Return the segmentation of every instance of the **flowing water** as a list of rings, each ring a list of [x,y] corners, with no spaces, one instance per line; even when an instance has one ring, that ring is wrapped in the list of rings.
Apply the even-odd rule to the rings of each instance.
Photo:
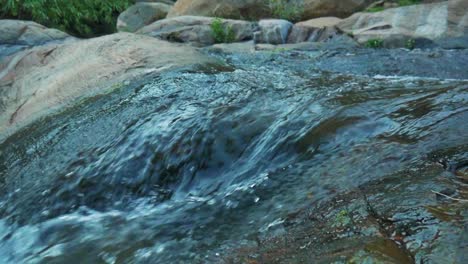
[[[272,63],[267,55],[252,63],[237,63],[234,71],[215,73],[191,72],[173,72],[147,78],[136,84],[122,87],[112,93],[87,100],[72,109],[40,121],[5,141],[0,147],[1,198],[0,203],[0,263],[193,263],[220,262],[226,249],[255,244],[258,239],[274,231],[287,215],[307,206],[392,174],[417,168],[440,158],[459,164],[468,161],[468,81],[409,77],[357,76],[315,71],[307,61],[291,58],[278,59]]]

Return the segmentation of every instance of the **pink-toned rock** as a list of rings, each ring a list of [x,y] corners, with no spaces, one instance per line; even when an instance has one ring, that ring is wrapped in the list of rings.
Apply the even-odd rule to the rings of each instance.
[[[41,117],[71,105],[79,99],[110,91],[116,85],[142,76],[151,72],[158,72],[177,68],[202,65],[217,65],[217,61],[199,53],[195,49],[185,45],[170,43],[146,36],[127,33],[118,33],[97,38],[72,42],[66,44],[42,46],[20,52],[0,62],[0,139]]]
[[[178,0],[169,13],[168,17],[191,15],[200,16],[219,17],[235,19],[254,19],[256,20],[268,18],[278,18],[273,11],[275,8],[275,1],[261,0]],[[363,10],[371,3],[376,0],[299,0],[287,2],[287,5],[296,5],[297,14],[293,14],[305,20],[314,18],[330,16],[341,17],[347,17],[355,12]]]
[[[214,18],[210,17],[192,16],[179,16],[181,17],[176,17],[160,20],[140,29],[137,33],[146,35],[170,41],[190,43],[195,46],[205,46],[214,44],[215,41],[211,27]],[[232,42],[238,42],[253,39],[254,23],[246,21],[240,20],[223,19],[221,22],[226,32],[232,29],[233,37]]]
[[[134,32],[141,28],[158,20],[165,18],[171,7],[172,6],[162,3],[152,3],[140,2],[131,6],[126,10],[119,15],[117,22],[117,29],[122,32]]]
[[[398,41],[404,43],[404,40],[423,38],[435,41],[451,38],[467,37],[468,33],[468,1],[464,0],[453,0],[451,1],[429,4],[424,4],[387,9],[381,12],[371,13],[357,13],[339,23],[337,27],[341,30],[351,35],[360,43],[364,43],[371,39],[379,39],[390,42],[394,39],[398,39]]]
[[[322,18],[312,19],[310,20],[299,22],[294,25],[288,38],[288,43],[311,42],[324,41],[337,34],[337,31],[335,27],[342,20],[335,17],[324,17]]]
[[[19,45],[33,46],[40,45],[50,42],[58,41],[62,41],[68,39],[74,39],[69,35],[56,29],[52,29],[31,21],[13,20],[0,20],[0,44]]]
[[[370,4],[376,0],[304,0],[304,3],[302,15],[302,19],[308,19],[315,18],[332,16],[337,17],[344,18],[356,12],[364,10]]]

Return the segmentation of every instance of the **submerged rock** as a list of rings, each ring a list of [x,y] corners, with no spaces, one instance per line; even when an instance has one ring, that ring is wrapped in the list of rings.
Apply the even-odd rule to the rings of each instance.
[[[153,3],[139,2],[129,8],[119,15],[117,22],[117,28],[119,31],[134,32],[143,27],[155,21],[165,18],[171,7],[172,6],[162,3]]]
[[[229,45],[241,53],[218,54],[236,67],[235,71],[212,74],[197,71],[171,72],[147,76],[137,75],[138,80],[108,94],[91,98],[61,113],[42,120],[13,135],[0,145],[1,211],[0,231],[8,235],[0,241],[0,255],[8,263],[73,263],[78,255],[81,262],[98,263],[103,259],[123,263],[207,263],[220,263],[229,257],[240,259],[239,263],[326,263],[371,260],[393,263],[448,262],[463,263],[464,242],[463,237],[467,216],[463,203],[437,196],[432,190],[460,199],[467,199],[463,178],[467,159],[466,112],[467,81],[430,79],[436,77],[447,78],[468,75],[465,69],[468,50],[439,51],[428,59],[429,52],[402,50],[337,49],[327,50],[328,42],[308,42],[289,46],[310,46],[310,51],[250,51],[251,43]],[[99,75],[113,79],[128,73],[119,69],[112,76],[105,71],[122,65],[132,72],[145,71],[145,61],[133,62],[132,58],[147,58],[183,56],[203,61],[205,56],[193,56],[183,47],[178,54],[169,48],[179,46],[145,37],[124,33],[126,40],[118,41],[110,35],[102,46],[92,41],[77,54],[72,54],[79,44],[48,56],[63,58],[69,52],[73,57],[65,63],[53,63],[47,73],[62,74],[71,68],[80,80],[85,82]],[[55,85],[61,74],[35,83],[62,88],[66,97],[69,87],[80,88],[74,80]],[[449,170],[434,162],[446,158]],[[432,78],[417,78],[418,71]],[[81,74],[90,64],[92,73]],[[395,74],[412,76],[388,77]],[[132,46],[144,42],[147,46]],[[39,91],[37,97],[45,98]]]
[[[192,48],[162,41],[147,36],[124,33],[120,33],[61,45],[51,45],[36,48],[19,53],[5,60],[0,66],[0,135],[4,136],[6,132],[10,133],[38,118],[72,104],[79,98],[87,97],[119,87],[119,83],[150,73],[196,66],[217,65],[216,61],[201,54]]]

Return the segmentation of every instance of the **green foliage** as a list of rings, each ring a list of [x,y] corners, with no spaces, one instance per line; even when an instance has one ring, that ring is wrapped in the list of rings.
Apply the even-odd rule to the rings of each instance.
[[[365,46],[369,48],[382,48],[383,46],[383,40],[379,39],[371,39],[366,42]]]
[[[214,18],[212,21],[211,25],[212,35],[216,43],[229,43],[234,42],[235,38],[235,33],[231,26],[226,26],[223,24],[223,20],[220,18]]]
[[[400,6],[404,6],[413,5],[421,3],[421,0],[398,0],[399,7]]]
[[[272,53],[282,53],[287,51],[287,49],[285,48],[276,48],[272,50]]]
[[[120,12],[124,11],[132,2],[131,0],[0,0],[0,18],[10,18],[28,20],[32,20],[46,26],[60,29],[74,35],[88,37],[101,33],[109,33],[115,31],[115,24],[116,18]]]
[[[374,7],[368,8],[364,11],[373,13],[377,12],[380,12],[386,9],[382,6],[376,6]]]
[[[421,3],[421,0],[399,0],[395,2],[397,2],[399,6],[406,6],[413,5]],[[370,13],[380,12],[386,9],[382,6],[375,6],[366,9],[365,12],[372,12]]]
[[[297,2],[295,2],[288,0],[269,0],[269,7],[272,13],[273,17],[287,20],[295,22],[301,19],[301,15],[303,12],[303,6]]]
[[[348,211],[344,210],[342,210],[336,215],[334,224],[332,225],[335,226],[342,227],[347,225],[351,223],[351,218]]]
[[[405,47],[408,49],[413,50],[415,47],[415,40],[413,39],[408,39],[405,44]]]

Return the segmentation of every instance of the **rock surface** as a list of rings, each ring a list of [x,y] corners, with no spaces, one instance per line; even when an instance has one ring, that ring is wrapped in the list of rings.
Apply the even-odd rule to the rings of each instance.
[[[185,42],[190,43],[196,46],[204,46],[211,45],[215,43],[211,27],[213,20],[211,17],[189,16],[182,16],[161,20],[153,23],[139,30],[137,33],[175,42]],[[243,41],[252,39],[255,25],[253,23],[245,21],[226,19],[222,21],[225,30],[231,29],[234,34],[233,42]]]
[[[75,38],[59,30],[47,28],[37,23],[31,21],[11,20],[0,20],[0,58],[4,57],[26,48],[34,46],[43,45],[49,43],[56,43],[74,40]]]
[[[55,29],[48,28],[37,23],[31,21],[11,20],[0,20],[0,44],[20,45],[33,46],[41,45],[49,42],[58,41],[64,40],[72,37],[64,32]]]
[[[199,53],[192,48],[162,41],[150,37],[126,33],[119,33],[112,35],[60,45],[50,45],[27,50],[19,53],[0,64],[0,135],[8,134],[44,115],[72,104],[79,98],[83,98],[108,91],[117,84],[148,73],[187,67],[215,65],[216,61]]]
[[[171,7],[170,5],[162,3],[153,3],[139,2],[129,8],[119,15],[117,22],[117,27],[118,31],[134,32],[143,27],[155,21],[165,18]]]
[[[188,15],[204,16],[237,19],[256,19],[269,17],[271,14],[267,1],[261,0],[188,0],[178,0],[175,4],[170,12],[169,11],[168,17],[172,17]]]
[[[162,3],[170,5],[172,5],[177,1],[175,0],[137,0],[134,2],[138,3],[142,2],[153,3]]]
[[[339,23],[338,26],[344,32],[352,35],[359,43],[364,43],[371,39],[382,39],[385,46],[391,47],[400,46],[408,40],[422,38],[434,41],[442,40],[447,41],[447,38],[460,38],[468,33],[468,10],[466,1],[458,0],[431,4],[424,4],[388,9],[381,12],[371,13],[357,13]]]
[[[255,19],[270,18],[274,17],[271,6],[275,6],[273,2],[262,0],[178,0],[171,11],[168,16],[170,17],[186,15],[214,16],[237,19]],[[303,1],[292,1],[285,5],[296,5],[300,16],[304,20],[314,18],[327,16],[346,17],[355,12],[360,11],[367,7],[373,0],[305,0]]]
[[[289,33],[293,25],[292,23],[286,20],[276,19],[268,19],[259,21],[259,31],[254,33],[254,39],[255,43],[281,44],[286,43]]]
[[[337,34],[335,26],[342,20],[335,17],[324,17],[322,18],[318,18],[296,23],[293,27],[289,35],[288,39],[288,43],[295,43],[311,41],[311,42],[320,41],[324,41]]]
[[[304,0],[302,19],[309,19],[321,17],[333,16],[337,17],[344,18],[356,12],[364,10],[370,3],[374,2],[374,0]]]
[[[74,263],[77,255],[88,263],[100,263],[104,252],[111,248],[120,263],[181,263],[238,263],[227,259],[237,253],[240,263],[349,263],[366,261],[376,263],[466,263],[464,238],[468,214],[466,204],[435,195],[432,190],[446,193],[454,198],[467,199],[466,186],[457,176],[463,177],[467,163],[466,113],[467,80],[433,80],[435,76],[449,78],[457,73],[467,76],[466,66],[467,50],[445,51],[429,56],[433,51],[394,49],[359,49],[355,59],[348,59],[356,50],[318,50],[312,52],[284,51],[229,54],[225,58],[239,70],[214,74],[179,72],[143,77],[111,94],[95,97],[61,114],[42,120],[0,144],[0,171],[4,193],[2,215],[22,227],[1,228],[10,237],[1,241],[0,255],[13,255],[11,263]],[[336,58],[330,69],[323,72],[319,62],[327,63]],[[300,45],[329,47],[328,43],[305,42]],[[356,68],[372,76],[352,76]],[[421,71],[432,78],[416,78]],[[378,73],[388,75],[412,75],[371,77]]]

